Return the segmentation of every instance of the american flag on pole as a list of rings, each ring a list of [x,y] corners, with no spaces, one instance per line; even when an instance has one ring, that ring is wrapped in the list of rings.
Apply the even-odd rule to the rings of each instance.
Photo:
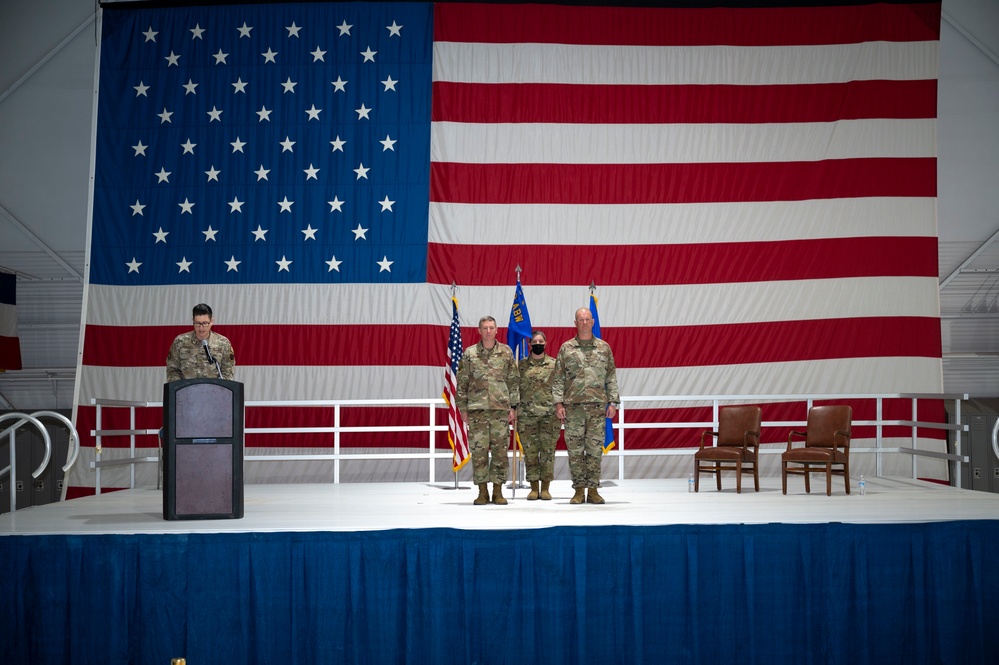
[[[448,439],[453,451],[453,470],[458,472],[468,461],[470,456],[466,425],[456,403],[456,376],[463,353],[462,338],[459,320],[458,302],[456,298],[452,298],[453,313],[447,349],[447,361],[445,369],[445,385],[443,395],[448,411]]]
[[[935,124],[940,8],[939,2],[752,3],[732,1],[713,6],[612,7],[532,4],[321,3],[162,7],[103,6],[94,182],[83,349],[76,400],[83,450],[69,483],[92,486],[92,397],[159,400],[166,349],[199,301],[214,306],[217,330],[232,339],[248,400],[423,397],[440,395],[440,370],[452,312],[445,307],[454,281],[473,320],[506,311],[509,274],[518,264],[532,276],[532,322],[555,346],[570,337],[580,290],[594,280],[602,286],[622,395],[940,392],[942,383],[937,277]],[[271,408],[247,412],[247,427],[307,424],[320,417],[303,409]],[[254,451],[328,448],[327,439],[247,437]],[[630,449],[694,444],[633,429],[626,439]],[[421,440],[365,436],[341,444],[358,448],[421,446]],[[628,419],[662,421],[668,408],[628,408]],[[385,422],[383,411],[358,409],[348,424]],[[158,410],[138,414],[140,426],[159,427]]]

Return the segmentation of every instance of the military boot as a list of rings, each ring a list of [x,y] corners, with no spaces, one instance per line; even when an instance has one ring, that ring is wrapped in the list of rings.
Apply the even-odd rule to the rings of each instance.
[[[531,501],[539,499],[539,481],[530,481],[531,488],[531,492],[526,496],[527,500]]]
[[[508,501],[503,497],[502,490],[502,483],[493,483],[493,489],[492,502],[497,505],[507,505]]]
[[[587,497],[586,501],[589,503],[598,504],[605,504],[605,499],[599,495],[596,488],[589,488],[587,493]]]
[[[473,502],[474,505],[485,505],[489,503],[489,496],[487,487],[487,483],[481,483],[478,485],[479,489],[479,495]]]
[[[585,489],[580,487],[575,489],[575,494],[570,500],[569,504],[580,504],[584,503],[585,499]]]
[[[553,498],[549,492],[550,481],[541,481],[540,498],[542,500],[550,500]]]

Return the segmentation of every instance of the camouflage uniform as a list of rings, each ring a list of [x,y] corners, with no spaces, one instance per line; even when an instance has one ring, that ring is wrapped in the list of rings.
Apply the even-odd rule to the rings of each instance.
[[[201,341],[197,339],[195,332],[191,331],[177,336],[171,345],[166,362],[166,382],[195,378],[219,378],[219,373],[214,363],[209,363]],[[210,353],[218,363],[224,379],[233,380],[235,364],[233,347],[227,338],[212,331],[207,340]]]
[[[508,422],[509,410],[519,404],[519,378],[516,362],[509,346],[496,342],[492,349],[486,349],[481,341],[465,350],[458,367],[456,399],[458,408],[466,417],[474,483],[478,485],[489,482],[500,485],[507,479],[507,452],[509,445],[509,429]]]
[[[539,359],[529,356],[518,363],[521,399],[517,417],[517,429],[524,455],[527,481],[551,481],[554,477],[554,466],[555,450],[561,427],[561,423],[555,416],[554,404],[552,400],[552,381],[555,364],[554,358],[547,355]]]
[[[619,404],[619,397],[614,359],[610,346],[600,339],[580,340],[577,336],[562,344],[556,360],[552,389],[554,402],[563,404],[566,411],[565,425],[565,438],[574,488],[595,488],[599,485],[608,404]]]

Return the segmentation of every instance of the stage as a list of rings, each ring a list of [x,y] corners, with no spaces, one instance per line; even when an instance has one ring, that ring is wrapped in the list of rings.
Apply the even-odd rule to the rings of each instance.
[[[718,493],[710,476],[703,476],[699,494],[687,493],[687,479],[606,481],[601,488],[606,505],[570,505],[570,482],[552,483],[553,501],[526,501],[527,488],[505,489],[508,506],[472,506],[473,487],[415,483],[246,486],[243,519],[164,521],[161,491],[134,489],[31,508],[0,516],[0,561],[5,579],[0,596],[0,621],[5,627],[3,652],[11,663],[165,663],[182,656],[192,663],[383,663],[619,662],[636,663],[993,663],[999,650],[999,496],[906,479],[868,478],[866,495],[843,493],[842,479],[835,479],[831,498],[824,495],[824,479],[815,475],[809,496],[801,478],[789,478],[789,495],[781,495],[779,478],[761,477],[761,491],[736,494],[731,476]]]
[[[467,481],[455,490],[453,484],[395,483],[276,485],[246,485],[244,519],[164,521],[161,491],[152,488],[121,491],[35,507],[0,516],[0,535],[223,533],[252,532],[341,532],[440,528],[486,530],[535,529],[563,526],[636,526],[754,524],[815,524],[820,523],[889,524],[973,520],[999,520],[999,495],[952,488],[933,483],[901,478],[867,478],[867,494],[861,497],[854,481],[850,496],[844,493],[842,479],[834,479],[833,496],[825,496],[825,479],[817,474],[812,480],[812,493],[806,495],[801,477],[790,478],[788,495],[781,495],[780,477],[762,477],[760,493],[753,492],[751,478],[744,478],[743,494],[736,494],[733,477],[725,476],[721,493],[716,490],[712,476],[702,476],[699,493],[688,493],[686,479],[604,481],[601,488],[606,505],[569,505],[573,491],[569,480],[552,482],[553,501],[526,501],[529,488],[505,489],[508,506],[472,506],[477,491]]]

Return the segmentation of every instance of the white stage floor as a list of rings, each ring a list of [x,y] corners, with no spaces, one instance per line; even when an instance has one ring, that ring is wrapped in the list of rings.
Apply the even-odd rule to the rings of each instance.
[[[164,521],[160,489],[135,489],[23,509],[0,517],[0,535],[121,534],[359,531],[417,528],[449,528],[469,530],[533,529],[560,526],[651,526],[675,524],[850,523],[903,523],[999,519],[999,495],[951,488],[928,482],[894,478],[868,478],[866,495],[844,495],[840,478],[831,498],[824,495],[824,479],[814,476],[811,494],[804,494],[802,478],[789,478],[789,494],[781,495],[779,478],[761,478],[761,491],[735,494],[733,478],[725,478],[726,489],[718,493],[712,477],[703,477],[699,494],[687,493],[687,479],[605,481],[601,488],[606,505],[570,505],[571,484],[568,480],[552,482],[553,501],[526,501],[527,489],[505,490],[508,506],[472,506],[476,493],[467,482],[455,491],[453,485],[413,483],[280,485],[245,485],[243,519]]]

